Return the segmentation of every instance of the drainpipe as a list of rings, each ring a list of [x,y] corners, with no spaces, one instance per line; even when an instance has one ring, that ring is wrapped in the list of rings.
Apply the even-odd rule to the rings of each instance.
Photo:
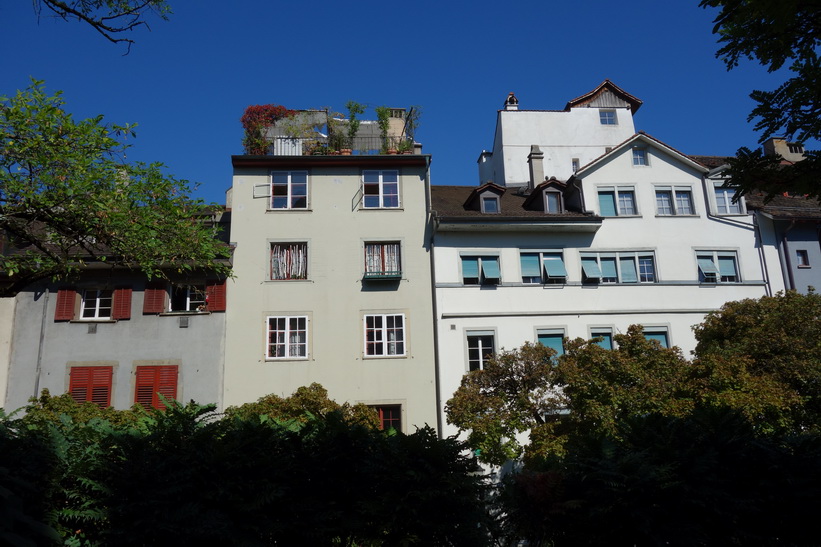
[[[782,241],[783,254],[782,255],[789,282],[789,286],[788,289],[793,290],[797,290],[795,284],[794,276],[791,261],[788,242],[787,235],[795,226],[795,220],[792,220],[782,235],[781,239]]]
[[[443,422],[442,417],[443,413],[441,393],[441,385],[439,351],[438,320],[434,248],[434,243],[436,227],[438,223],[436,211],[432,210],[430,190],[430,166],[431,158],[427,155],[426,160],[426,208],[430,233],[428,242],[429,246],[430,268],[431,273],[430,277],[432,305],[434,364],[435,392],[436,418],[437,435],[439,439],[443,439]]]
[[[763,239],[762,237],[761,230],[758,220],[758,212],[754,212],[752,216],[755,236],[760,243],[758,250],[760,265],[762,269],[762,273],[765,283],[765,288],[766,296],[772,296],[773,293],[769,273]]]
[[[42,361],[45,335],[45,331],[49,296],[49,287],[46,285],[43,301],[43,309],[41,321],[41,327],[39,337],[38,349],[35,374],[34,395],[35,398],[39,398],[41,372],[42,368]]]

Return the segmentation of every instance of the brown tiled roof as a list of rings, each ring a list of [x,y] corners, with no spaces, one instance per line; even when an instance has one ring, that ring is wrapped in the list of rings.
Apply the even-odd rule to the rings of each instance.
[[[748,210],[760,210],[765,214],[776,219],[789,220],[810,220],[821,221],[821,203],[817,200],[813,198],[806,198],[802,196],[776,195],[770,201],[765,204],[763,192],[745,195],[745,202]]]
[[[578,212],[570,212],[547,214],[542,211],[527,210],[523,206],[528,196],[518,192],[513,188],[509,188],[500,197],[500,213],[483,213],[479,211],[466,209],[465,204],[466,199],[476,187],[466,186],[459,186],[437,185],[431,187],[431,206],[438,218],[470,218],[497,221],[507,219],[531,219],[536,218],[560,221],[565,220],[570,221],[583,219],[590,220],[600,218]]]
[[[568,110],[572,107],[589,102],[595,98],[605,87],[610,88],[615,94],[620,96],[625,100],[631,104],[631,110],[634,115],[643,103],[640,99],[626,92],[607,78],[602,83],[593,90],[574,99],[569,100],[564,110]]]
[[[714,156],[692,155],[687,156],[694,161],[710,169],[716,168],[726,164],[729,158],[726,156]]]

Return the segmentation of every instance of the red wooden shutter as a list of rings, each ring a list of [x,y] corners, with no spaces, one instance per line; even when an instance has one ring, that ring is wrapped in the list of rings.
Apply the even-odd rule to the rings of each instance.
[[[110,406],[110,398],[111,392],[113,367],[72,367],[70,371],[70,382],[69,391],[74,401],[81,404],[88,401],[95,403],[102,408],[106,408]]]
[[[112,319],[118,320],[125,319],[130,319],[131,311],[132,289],[129,287],[121,287],[114,290],[113,298]]]
[[[144,293],[144,301],[143,314],[157,314],[165,311],[166,293],[166,282],[152,282],[147,284]]]
[[[76,298],[76,291],[71,288],[59,288],[57,295],[57,300],[55,310],[55,321],[66,321],[74,319]]]
[[[176,399],[178,366],[170,365],[172,366],[138,366],[136,372],[136,381],[135,402],[141,405],[147,409],[154,408],[162,410],[166,408],[159,398],[158,393],[169,399]]]
[[[219,281],[208,281],[206,288],[206,295],[209,311],[226,311],[226,284],[224,279]]]

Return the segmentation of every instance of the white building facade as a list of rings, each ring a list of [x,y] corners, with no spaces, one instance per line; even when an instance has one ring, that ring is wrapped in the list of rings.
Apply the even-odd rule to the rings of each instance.
[[[645,334],[667,347],[678,346],[686,356],[696,347],[692,327],[727,301],[762,296],[784,288],[775,247],[760,244],[753,219],[741,203],[733,203],[721,180],[709,178],[709,168],[644,133],[631,134],[619,142],[595,142],[585,157],[583,145],[569,148],[546,141],[529,142],[542,131],[532,127],[524,134],[508,134],[518,128],[502,123],[510,111],[500,111],[494,151],[487,164],[504,167],[504,184],[484,184],[479,187],[432,187],[432,204],[435,212],[434,265],[442,403],[451,398],[465,372],[482,367],[490,353],[539,341],[561,353],[563,338],[600,338],[604,347],[614,347],[614,336],[634,324],[643,325]],[[609,125],[613,118],[603,113],[616,111],[619,126],[634,129],[629,106],[615,110],[610,99],[620,91],[607,81],[585,97],[586,104],[560,113],[575,121],[567,126],[569,143],[580,135],[601,135],[599,126]],[[521,143],[509,151],[499,141]],[[543,132],[554,132],[564,126],[553,124]],[[576,165],[572,158],[587,159],[587,163]],[[552,135],[553,142],[563,142],[560,135]]]

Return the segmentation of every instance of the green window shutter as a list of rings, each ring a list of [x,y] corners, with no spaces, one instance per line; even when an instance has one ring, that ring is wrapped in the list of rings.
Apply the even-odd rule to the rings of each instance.
[[[621,276],[621,282],[626,283],[634,283],[638,282],[637,272],[634,259],[631,257],[620,258]]]
[[[599,191],[598,196],[601,216],[616,216],[616,210],[615,191]]]
[[[544,263],[545,269],[549,278],[567,278],[567,272],[562,260],[561,256],[548,255],[544,257]]]

